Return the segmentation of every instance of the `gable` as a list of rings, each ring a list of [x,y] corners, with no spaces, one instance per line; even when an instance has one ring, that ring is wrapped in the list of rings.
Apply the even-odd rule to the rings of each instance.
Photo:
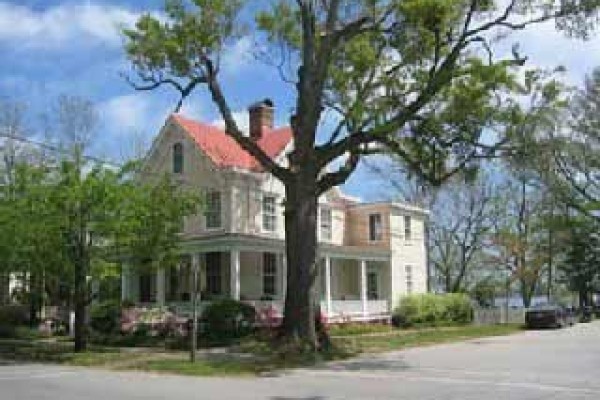
[[[184,117],[180,115],[174,115],[170,118],[185,131],[203,153],[212,160],[216,167],[221,168],[237,168],[253,172],[263,172],[264,170],[258,161],[246,151],[232,138],[222,130],[216,127],[198,122]],[[257,142],[258,146],[270,157],[274,159],[281,155],[292,140],[292,132],[289,127],[267,130]]]

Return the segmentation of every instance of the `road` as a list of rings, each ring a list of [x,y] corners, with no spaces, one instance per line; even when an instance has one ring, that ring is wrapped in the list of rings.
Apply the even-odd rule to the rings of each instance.
[[[374,356],[367,356],[318,368],[284,373],[272,377],[252,378],[196,378],[127,372],[113,372],[88,369],[38,365],[0,365],[0,400],[30,400],[59,399],[64,400],[199,399],[322,400],[358,399],[363,400],[393,399],[397,400],[442,399],[472,400],[587,399],[600,399],[600,321],[562,330],[530,331],[511,336],[482,339],[460,343],[420,348]]]

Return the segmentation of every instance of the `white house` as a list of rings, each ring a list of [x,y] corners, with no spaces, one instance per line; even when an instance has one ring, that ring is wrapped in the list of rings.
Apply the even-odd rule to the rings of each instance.
[[[170,305],[184,313],[189,304],[191,288],[191,265],[199,265],[202,302],[222,297],[229,297],[252,303],[260,311],[281,312],[286,285],[286,275],[283,216],[284,187],[221,129],[188,119],[180,115],[171,115],[155,140],[146,160],[145,172],[151,175],[169,173],[182,184],[201,191],[206,199],[202,214],[185,220],[181,251],[182,261],[179,267],[148,274],[139,274],[130,269],[122,276],[122,298],[141,303]],[[315,284],[321,303],[321,309],[329,321],[366,320],[386,318],[404,294],[427,292],[427,279],[424,231],[425,210],[410,205],[392,202],[362,203],[334,189],[321,196],[319,213],[319,268]],[[287,154],[293,145],[291,128],[273,128],[273,109],[268,101],[250,107],[250,135],[276,162],[285,163]]]

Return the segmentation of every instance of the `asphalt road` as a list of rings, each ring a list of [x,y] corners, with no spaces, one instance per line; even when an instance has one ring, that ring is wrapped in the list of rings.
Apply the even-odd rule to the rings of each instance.
[[[562,330],[530,331],[511,336],[476,340],[462,343],[407,350],[332,364],[322,368],[296,371],[272,377],[256,378],[195,378],[137,373],[121,373],[79,368],[68,368],[39,365],[0,365],[0,400],[52,400],[209,399],[312,400],[357,399],[365,400],[386,399],[409,400],[430,399],[490,400],[537,399],[600,399],[600,321]]]

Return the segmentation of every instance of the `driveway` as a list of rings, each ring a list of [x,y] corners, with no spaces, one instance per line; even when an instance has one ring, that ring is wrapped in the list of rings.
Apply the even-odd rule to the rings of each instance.
[[[374,356],[367,356],[314,369],[301,370],[263,378],[196,378],[125,372],[121,373],[87,369],[36,365],[0,365],[0,400],[27,400],[58,399],[64,400],[199,399],[322,400],[360,399],[364,400],[387,399],[453,399],[468,400],[503,399],[600,399],[600,321],[562,330],[530,331],[510,336],[475,340],[461,343],[406,350]]]

